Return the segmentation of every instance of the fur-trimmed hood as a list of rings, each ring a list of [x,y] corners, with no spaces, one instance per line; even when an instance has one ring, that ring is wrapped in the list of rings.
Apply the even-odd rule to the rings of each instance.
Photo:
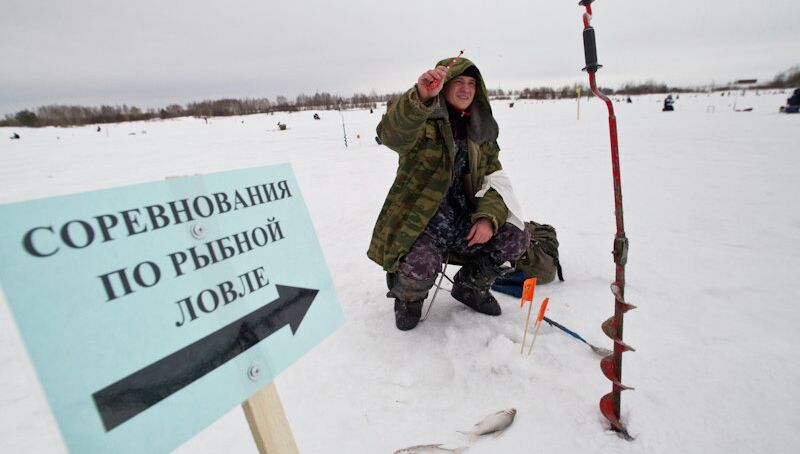
[[[496,141],[499,133],[499,127],[493,116],[485,84],[482,75],[476,65],[466,58],[460,58],[449,70],[445,79],[446,83],[462,74],[468,67],[473,67],[477,70],[476,91],[475,97],[469,109],[470,114],[468,128],[468,137],[479,144],[489,142]],[[430,118],[447,118],[448,114],[446,102],[443,96],[440,92],[438,109],[431,114]],[[438,62],[435,66],[448,66],[454,58],[448,58]]]

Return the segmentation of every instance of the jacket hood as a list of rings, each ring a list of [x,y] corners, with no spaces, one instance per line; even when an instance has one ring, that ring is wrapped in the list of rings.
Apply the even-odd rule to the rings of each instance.
[[[486,87],[481,73],[477,66],[468,59],[461,57],[449,70],[444,82],[446,83],[462,74],[466,69],[472,66],[477,70],[478,76],[476,82],[476,94],[470,109],[471,116],[468,131],[470,138],[479,143],[496,140],[499,132],[497,124],[493,117]],[[455,59],[451,57],[438,62],[435,66],[447,66]],[[440,96],[442,105],[445,115],[447,111],[446,102],[443,96]]]
[[[483,105],[488,112],[491,113],[491,108],[488,99],[488,95],[482,75],[478,67],[468,59],[462,57],[449,69],[444,83],[446,83],[462,74],[465,70],[471,66],[475,67],[478,73],[476,94],[473,103]],[[451,57],[440,61],[435,66],[447,66],[455,59]]]

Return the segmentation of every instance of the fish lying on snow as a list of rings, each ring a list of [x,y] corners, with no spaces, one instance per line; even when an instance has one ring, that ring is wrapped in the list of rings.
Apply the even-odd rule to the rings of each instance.
[[[470,432],[458,431],[463,434],[469,435],[472,440],[483,435],[492,434],[496,437],[512,424],[516,415],[516,409],[512,408],[504,410],[498,412],[485,418],[476,425],[474,430]]]
[[[439,454],[448,453],[459,454],[463,452],[468,448],[464,447],[453,449],[442,448],[440,443],[435,445],[422,445],[414,446],[402,449],[395,452],[394,454]]]

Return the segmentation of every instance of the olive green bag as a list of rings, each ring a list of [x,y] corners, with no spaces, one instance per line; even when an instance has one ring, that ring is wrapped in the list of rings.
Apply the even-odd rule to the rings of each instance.
[[[563,275],[559,259],[558,249],[559,245],[555,228],[546,224],[541,224],[532,221],[525,222],[525,226],[530,235],[530,244],[527,250],[520,259],[516,262],[516,269],[523,272],[526,278],[536,277],[538,285],[552,282],[557,274],[560,281],[564,281]]]

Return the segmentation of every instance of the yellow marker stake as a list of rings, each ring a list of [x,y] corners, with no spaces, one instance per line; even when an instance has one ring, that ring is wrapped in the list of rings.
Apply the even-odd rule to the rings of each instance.
[[[538,314],[537,319],[535,324],[534,333],[531,345],[529,349],[528,356],[530,356],[532,352],[537,334],[544,316],[545,311],[549,301],[549,298],[545,298]]]
[[[521,348],[521,355],[524,354],[524,349],[529,322],[533,304],[532,302],[537,281],[536,277],[524,280],[523,289],[521,303],[520,307],[522,308],[526,302],[530,303],[525,324]]]

